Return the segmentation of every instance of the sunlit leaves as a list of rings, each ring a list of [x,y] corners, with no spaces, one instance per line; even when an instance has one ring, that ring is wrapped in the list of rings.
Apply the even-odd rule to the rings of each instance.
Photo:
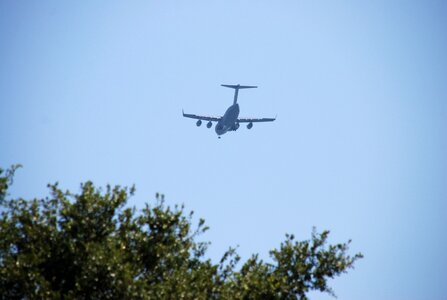
[[[16,167],[3,173],[0,169],[0,299],[48,298],[105,299],[305,299],[308,291],[315,290],[332,293],[326,281],[347,271],[362,254],[357,254],[351,257],[347,254],[349,243],[327,245],[328,231],[317,233],[315,229],[310,240],[296,242],[293,235],[288,235],[279,248],[270,251],[270,262],[264,262],[255,254],[242,265],[234,247],[228,249],[217,264],[205,258],[208,242],[198,242],[199,236],[209,229],[201,218],[194,227],[193,212],[187,213],[183,206],[168,207],[164,201],[164,195],[157,193],[153,204],[148,204],[140,212],[126,206],[129,197],[134,193],[135,189],[107,186],[104,190],[96,188],[92,182],[83,183],[79,194],[62,191],[57,184],[49,185],[50,197],[43,199],[8,199],[7,194]]]

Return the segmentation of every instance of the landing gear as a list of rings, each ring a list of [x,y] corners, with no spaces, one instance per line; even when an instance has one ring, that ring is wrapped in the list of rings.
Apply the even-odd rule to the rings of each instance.
[[[218,139],[221,139],[221,136],[218,136]]]

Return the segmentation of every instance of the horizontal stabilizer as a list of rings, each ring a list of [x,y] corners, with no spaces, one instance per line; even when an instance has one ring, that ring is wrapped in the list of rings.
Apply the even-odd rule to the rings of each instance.
[[[221,86],[229,88],[238,89],[256,88],[258,87],[256,86],[251,86],[235,85],[228,85],[222,84]]]

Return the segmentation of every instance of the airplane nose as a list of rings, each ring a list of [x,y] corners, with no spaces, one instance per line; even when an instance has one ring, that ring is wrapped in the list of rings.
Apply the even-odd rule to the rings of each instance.
[[[217,135],[222,135],[223,133],[223,126],[220,124],[219,124],[215,126],[215,131]]]

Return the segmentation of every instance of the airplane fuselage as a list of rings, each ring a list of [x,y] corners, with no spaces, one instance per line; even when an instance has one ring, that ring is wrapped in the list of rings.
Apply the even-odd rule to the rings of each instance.
[[[235,103],[227,109],[224,115],[218,122],[215,127],[215,131],[218,136],[222,135],[231,130],[236,130],[238,127],[237,121],[239,114],[239,104]]]

